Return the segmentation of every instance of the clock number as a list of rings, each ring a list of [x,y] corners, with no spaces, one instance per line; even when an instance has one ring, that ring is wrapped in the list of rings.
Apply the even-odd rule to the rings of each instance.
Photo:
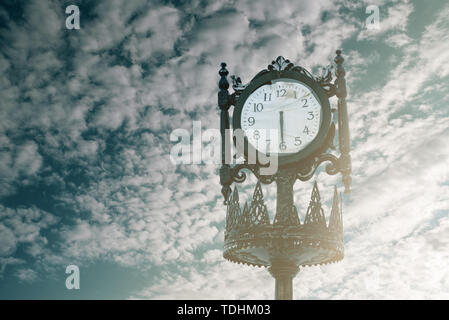
[[[264,101],[271,101],[271,96],[273,95],[270,93],[264,93]]]
[[[297,92],[295,91],[293,91],[294,95],[294,99],[297,99]]]
[[[261,112],[263,109],[263,104],[261,103],[254,103],[254,112]]]
[[[285,142],[283,141],[282,141],[279,146],[279,149],[282,150],[286,150],[287,146]]]
[[[301,137],[295,137],[295,146],[300,146],[302,143],[301,139],[299,138]]]
[[[277,90],[277,97],[284,97],[286,95],[287,91],[284,89],[280,89],[282,90]]]
[[[308,107],[307,103],[307,99],[302,99],[303,105],[302,107],[304,108]]]
[[[272,140],[268,139],[266,141],[266,153],[269,154],[270,152],[270,145],[271,141]]]
[[[309,129],[306,125],[303,131],[303,133],[307,134],[308,136],[309,134]]]
[[[260,134],[258,130],[255,130],[253,134],[253,137],[255,140],[259,140],[260,136]]]
[[[255,123],[255,118],[253,117],[249,117],[248,120],[249,126],[253,126]]]
[[[306,119],[308,120],[313,120],[315,117],[312,111],[310,111],[311,112],[308,112],[309,116],[310,117]]]

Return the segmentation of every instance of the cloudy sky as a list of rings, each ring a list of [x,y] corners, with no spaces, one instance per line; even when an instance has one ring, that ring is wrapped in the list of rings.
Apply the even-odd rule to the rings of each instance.
[[[215,1],[35,0],[23,1],[1,0],[0,11],[0,298],[125,299],[268,299],[274,296],[274,281],[266,270],[233,264],[222,259],[225,214],[216,165],[173,165],[170,160],[170,133],[178,127],[192,131],[192,121],[201,121],[203,129],[220,127],[216,100],[219,63],[226,60],[231,74],[237,74],[247,81],[280,54],[316,74],[333,59],[336,48],[344,51],[349,91],[348,104],[352,139],[353,175],[352,194],[344,198],[345,259],[338,264],[301,269],[293,284],[296,299],[430,299],[449,298],[449,5],[446,0],[412,1],[367,0]],[[317,179],[328,214],[334,184],[343,189],[339,177],[330,177],[320,172]],[[310,197],[312,182],[295,184],[295,201],[302,220]],[[66,266],[74,264],[80,267],[81,290],[66,290]],[[79,5],[81,30],[66,30],[66,6]],[[366,28],[367,6],[376,4],[380,10],[379,29]],[[272,218],[275,205],[275,186],[263,186]],[[254,188],[254,178],[240,187],[242,198]]]

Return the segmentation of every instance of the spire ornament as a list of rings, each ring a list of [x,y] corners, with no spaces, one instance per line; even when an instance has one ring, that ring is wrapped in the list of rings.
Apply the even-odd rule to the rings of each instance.
[[[252,201],[249,209],[250,223],[251,226],[258,225],[266,225],[270,224],[270,221],[267,208],[264,202],[262,189],[260,182],[257,182]]]
[[[251,219],[250,215],[250,211],[247,202],[245,202],[244,208],[242,213],[240,217],[239,218],[238,222],[240,230],[245,230],[249,227]]]
[[[274,221],[274,225],[287,226],[295,226],[300,225],[300,221],[299,219],[297,210],[295,205],[288,205],[284,206],[281,212],[277,213],[275,218]]]
[[[240,211],[239,196],[237,187],[235,185],[234,190],[234,191],[230,200],[227,207],[226,228],[226,232],[229,233],[237,226],[240,219],[241,212]]]
[[[306,225],[321,228],[326,228],[326,221],[323,210],[321,204],[321,200],[318,187],[316,181],[315,181],[312,192],[311,196],[311,200],[308,207],[304,223]]]
[[[343,231],[342,214],[341,209],[339,205],[339,198],[337,188],[335,185],[334,190],[333,204],[332,206],[331,213],[329,221],[329,231],[337,234],[342,235]]]

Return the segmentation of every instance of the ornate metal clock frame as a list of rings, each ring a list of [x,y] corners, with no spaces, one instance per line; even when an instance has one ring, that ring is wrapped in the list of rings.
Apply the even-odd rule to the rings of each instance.
[[[319,84],[311,78],[298,71],[299,66],[294,68],[285,70],[271,70],[259,73],[241,93],[236,101],[233,116],[233,130],[241,129],[241,124],[240,122],[242,109],[245,102],[249,95],[257,89],[265,84],[271,83],[272,80],[283,79],[283,78],[300,81],[312,89],[317,95],[322,107],[322,124],[319,135],[303,150],[297,153],[279,156],[279,165],[284,166],[290,164],[297,164],[303,161],[308,162],[307,159],[315,154],[323,147],[325,140],[333,139],[335,132],[335,125],[330,131],[331,125],[331,113],[329,101],[325,92]],[[250,143],[249,144],[245,136],[244,146],[241,146],[240,149],[244,149],[243,153],[246,157],[249,154],[256,154],[256,160],[259,159],[259,154]],[[254,149],[250,151],[246,149]]]
[[[305,216],[305,220],[301,224],[293,199],[293,186],[296,180],[306,181],[312,178],[320,164],[327,162],[326,171],[330,176],[341,172],[346,194],[350,192],[351,174],[350,142],[346,95],[346,84],[341,51],[337,50],[335,60],[335,72],[336,80],[332,83],[332,66],[325,68],[321,77],[315,77],[303,67],[297,66],[280,56],[252,79],[249,84],[243,86],[240,77],[232,76],[234,93],[229,94],[228,72],[225,63],[221,63],[218,99],[218,105],[221,110],[222,164],[220,170],[220,181],[227,211],[224,250],[224,258],[233,262],[268,268],[276,281],[275,292],[276,299],[292,299],[292,281],[301,266],[309,266],[336,262],[344,258],[342,212],[337,190],[335,186],[333,204],[328,225],[322,208],[317,182],[314,184],[310,203]],[[232,159],[231,146],[229,108],[235,106],[233,117],[233,130],[238,129],[241,109],[248,95],[262,85],[276,78],[289,78],[298,80],[308,85],[318,96],[322,106],[323,118],[320,131],[311,144],[299,153],[279,157],[279,168],[275,174],[265,176],[260,173],[261,163],[248,163],[246,147],[244,152],[245,161],[232,166],[227,160]],[[246,178],[245,168],[257,177],[258,181],[251,201],[240,207],[238,190],[236,186],[231,190],[231,184],[244,182]],[[276,213],[272,224],[263,197],[261,183],[270,184],[276,181],[277,189]],[[331,112],[338,112],[338,144],[340,155],[336,156],[329,150],[336,150],[334,143],[336,127],[332,120],[328,97],[338,96],[338,109]],[[251,148],[249,143],[244,145]]]

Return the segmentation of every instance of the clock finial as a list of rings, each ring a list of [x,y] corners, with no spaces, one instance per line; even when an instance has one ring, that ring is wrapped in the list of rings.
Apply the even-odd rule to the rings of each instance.
[[[340,165],[342,174],[342,178],[345,188],[345,193],[350,194],[351,172],[350,141],[349,124],[346,100],[347,92],[346,88],[345,71],[343,65],[344,59],[341,55],[341,50],[336,50],[337,55],[334,60],[337,65],[336,70],[336,94],[338,98],[338,118],[339,140],[339,146],[341,154],[340,159]]]
[[[275,61],[271,61],[273,62],[268,66],[268,70],[272,71],[273,70],[281,71],[286,70],[288,70],[294,66],[289,60],[281,56],[278,56]]]

